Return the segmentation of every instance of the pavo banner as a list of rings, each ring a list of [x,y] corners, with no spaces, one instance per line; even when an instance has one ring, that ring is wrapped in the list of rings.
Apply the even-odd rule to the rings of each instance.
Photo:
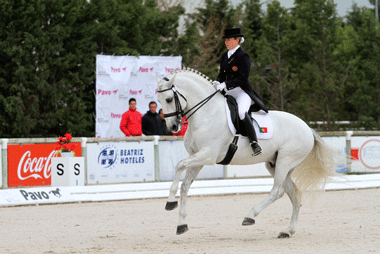
[[[143,116],[149,109],[149,102],[154,101],[158,104],[157,111],[161,108],[157,100],[157,85],[156,74],[163,78],[171,72],[181,68],[182,56],[123,56],[97,55],[96,60],[96,137],[123,137],[125,136],[121,131],[119,127],[122,116],[129,108],[129,98],[135,98],[137,103],[137,109]]]

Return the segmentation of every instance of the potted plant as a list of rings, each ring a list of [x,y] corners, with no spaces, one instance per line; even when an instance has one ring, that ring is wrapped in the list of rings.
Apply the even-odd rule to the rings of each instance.
[[[76,147],[76,144],[70,144],[72,139],[72,137],[70,133],[66,133],[62,138],[62,136],[58,138],[58,140],[56,143],[57,145],[55,150],[57,151],[56,154],[61,154],[61,157],[71,157],[75,156],[75,152],[74,151]]]

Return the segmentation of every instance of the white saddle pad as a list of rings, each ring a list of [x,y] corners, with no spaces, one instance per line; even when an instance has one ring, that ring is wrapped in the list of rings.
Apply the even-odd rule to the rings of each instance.
[[[258,139],[268,139],[272,138],[273,134],[273,125],[271,120],[268,114],[260,111],[261,112],[254,112],[250,115],[254,118],[253,123],[256,133]],[[233,124],[231,118],[231,116],[229,108],[227,102],[225,104],[226,108],[227,118],[229,127],[233,135],[237,134],[236,133],[236,129]]]

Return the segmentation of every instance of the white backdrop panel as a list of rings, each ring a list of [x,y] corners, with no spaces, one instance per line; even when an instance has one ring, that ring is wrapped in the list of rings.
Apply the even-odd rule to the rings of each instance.
[[[123,137],[124,135],[119,128],[122,115],[129,107],[128,102],[130,98],[135,98],[137,102],[137,109],[141,114],[145,114],[149,109],[149,101],[155,101],[158,103],[158,110],[160,106],[157,100],[157,86],[156,75],[163,77],[173,71],[181,68],[182,56],[171,57],[155,56],[142,56],[138,57],[132,56],[121,56],[97,55],[96,60],[96,137]]]

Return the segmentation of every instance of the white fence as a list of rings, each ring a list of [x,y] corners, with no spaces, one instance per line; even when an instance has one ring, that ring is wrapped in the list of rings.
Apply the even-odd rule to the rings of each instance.
[[[183,145],[183,137],[153,136],[144,136],[142,137],[107,138],[74,138],[73,142],[78,144],[77,156],[83,156],[85,160],[85,185],[170,181],[174,177],[174,168],[178,161],[188,156]],[[54,152],[56,139],[1,139],[2,148],[0,157],[1,161],[0,165],[2,174],[0,181],[2,188],[42,186],[51,186],[51,158],[56,156]],[[336,170],[340,172],[367,173],[380,173],[380,132],[325,132],[320,134],[327,143],[337,149],[340,154],[338,166]],[[239,166],[230,165],[226,166],[219,165],[207,166],[202,170],[197,179],[225,179],[269,176],[263,163],[255,165]]]
[[[1,139],[1,148],[0,164],[2,175],[0,183],[3,188],[0,192],[0,206],[26,205],[35,204],[135,199],[166,197],[169,193],[170,181],[174,174],[174,168],[178,161],[187,156],[183,143],[182,137],[149,137],[101,138],[74,138],[73,142],[80,144],[76,151],[77,156],[83,156],[85,163],[85,186],[57,186],[51,185],[51,158],[56,156],[54,150],[56,139]],[[327,143],[337,149],[341,155],[336,170],[340,172],[367,173],[363,175],[347,175],[330,178],[326,187],[327,190],[353,189],[380,187],[380,132],[326,132],[320,134]],[[204,180],[195,182],[190,190],[189,195],[211,195],[249,193],[264,193],[269,192],[273,183],[263,163],[255,165],[239,166],[228,165],[224,166],[220,165],[206,166],[196,178]]]

